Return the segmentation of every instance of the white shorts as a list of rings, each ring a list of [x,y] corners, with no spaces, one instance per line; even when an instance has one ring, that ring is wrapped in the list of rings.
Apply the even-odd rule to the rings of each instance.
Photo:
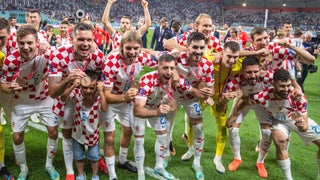
[[[132,122],[133,120],[133,102],[128,103],[124,102],[126,103],[108,104],[108,109],[105,116],[106,117],[103,121],[102,119],[102,128],[104,132],[110,132],[115,130],[115,120],[118,114],[120,124],[127,127],[131,127],[130,118]]]
[[[58,120],[52,111],[53,99],[49,97],[47,99],[39,101],[33,100],[29,100],[29,102],[25,103],[18,101],[13,102],[13,107],[11,113],[11,123],[13,132],[20,132],[24,131],[28,123],[28,119],[30,118],[33,113],[39,113],[40,115],[41,121],[44,125],[49,126],[57,126],[58,124]]]
[[[59,127],[62,129],[71,129],[73,125],[74,116],[75,114],[74,115],[75,109],[75,103],[74,101],[70,101],[66,103],[65,104],[63,107],[64,115],[63,117],[55,115],[59,120]]]
[[[282,131],[289,139],[290,135],[290,132],[293,131],[297,133],[300,137],[304,143],[306,145],[310,145],[313,141],[318,140],[320,139],[320,126],[313,120],[309,118],[308,119],[308,130],[305,132],[300,132],[294,123],[296,122],[292,120],[284,121],[274,120],[273,130],[274,129],[276,129]]]
[[[190,99],[192,100],[187,100],[180,102],[179,101],[179,105],[181,105],[184,107],[186,114],[187,112],[188,117],[193,118],[202,118],[203,116],[202,106],[201,105],[199,100],[195,99]]]
[[[161,115],[160,117],[156,117],[148,118],[149,119],[136,117],[132,118],[135,120],[132,123],[132,128],[134,135],[140,136],[144,135],[145,132],[146,122],[147,119],[151,126],[154,131],[162,131],[166,130],[168,133],[170,130],[170,128],[173,122],[174,117],[176,112],[173,112],[166,115]]]
[[[248,105],[250,106],[246,106],[236,120],[236,123],[241,124],[244,120],[245,117],[251,108],[254,111],[257,118],[260,124],[267,124],[272,125],[272,119],[268,113],[265,109],[265,108],[259,105]]]

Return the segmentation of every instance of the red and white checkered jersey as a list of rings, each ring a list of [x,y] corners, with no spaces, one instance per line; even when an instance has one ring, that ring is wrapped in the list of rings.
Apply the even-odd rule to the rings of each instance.
[[[291,49],[280,46],[275,42],[270,42],[268,48],[273,57],[273,60],[267,65],[267,69],[271,69],[275,71],[275,70],[280,69],[284,69],[289,70],[292,65],[292,64],[291,60],[295,58],[296,58],[296,52]],[[249,51],[253,51],[256,50],[255,46],[252,44],[248,49]]]
[[[59,40],[61,43],[62,44],[58,46],[62,46],[72,44],[72,40],[71,37],[68,36],[67,38],[62,38],[61,35],[57,35],[56,37],[58,41]]]
[[[187,62],[187,54],[186,52],[182,52],[180,58],[177,59],[177,70],[181,76],[182,75],[194,88],[201,80],[203,82],[209,87],[213,86],[214,82],[214,69],[213,64],[209,61],[207,59],[203,58],[198,62],[198,66],[189,66]]]
[[[249,96],[253,94],[261,91],[266,87],[272,85],[273,81],[273,77],[274,71],[272,70],[270,70],[266,72],[263,77],[258,77],[255,85],[253,86],[249,86],[251,85],[247,84],[246,80],[242,74],[238,74],[230,78],[228,78],[227,83],[225,87],[224,92],[229,92],[236,91],[240,87],[244,94],[244,96]]]
[[[62,46],[53,51],[50,56],[49,67],[49,76],[61,76],[65,78],[69,75],[70,71],[74,69],[77,69],[78,67],[77,63],[74,57],[74,49],[72,44],[69,45],[63,46]],[[86,66],[86,69],[94,70],[98,72],[102,72],[103,61],[104,63],[105,58],[102,52],[96,48],[95,51],[88,56],[86,62],[83,62],[83,66]],[[53,108],[53,112],[59,116],[63,116],[64,114],[63,107],[64,109],[64,103],[61,102],[58,97],[58,99],[56,99]]]
[[[210,50],[215,50],[217,52],[221,52],[223,49],[223,47],[222,47],[219,39],[214,36],[211,35],[210,38],[210,42],[207,46],[207,49]],[[186,47],[187,45],[187,40],[188,36],[192,33],[188,32],[186,34],[185,32],[181,38],[177,38],[177,42],[182,46]]]
[[[250,103],[253,104],[257,104],[261,105],[266,108],[267,111],[274,119],[279,120],[292,120],[291,116],[293,112],[298,112],[301,114],[306,114],[307,112],[307,105],[308,103],[305,96],[304,96],[299,100],[294,100],[292,94],[290,93],[287,98],[280,100],[275,98],[275,90],[273,86],[269,86],[265,88],[260,92],[251,96],[250,99]]]
[[[19,50],[14,51],[9,53],[4,61],[3,66],[3,74],[1,78],[2,83],[14,82],[19,78],[23,80],[23,88],[20,93],[15,94],[14,96],[17,100],[19,97],[28,98],[34,100],[45,100],[48,96],[48,91],[47,70],[49,60],[49,56],[51,51],[47,51],[46,53],[37,56],[33,59],[29,61],[26,61],[21,58]]]
[[[75,104],[75,116],[74,116],[72,136],[75,140],[81,144],[89,146],[93,146],[99,143],[100,138],[99,129],[99,125],[100,103],[100,96],[95,100],[94,104],[90,107],[85,107],[83,104],[83,97],[79,89],[75,89],[70,95],[70,98],[74,100]]]
[[[122,38],[122,34],[120,32],[116,31],[115,31],[113,35],[111,36],[112,42],[112,46],[113,50],[115,50],[119,48],[120,47],[120,43]]]
[[[146,99],[147,101],[145,107],[149,109],[155,109],[159,107],[163,98],[169,99],[167,98],[168,94],[172,91],[172,95],[175,100],[179,101],[180,99],[184,99],[184,98],[192,88],[183,77],[180,78],[178,83],[173,87],[172,86],[172,90],[169,89],[168,85],[161,85],[157,71],[153,71],[146,74],[141,77],[139,83],[140,81],[140,87],[137,94],[136,99]]]
[[[16,32],[14,33],[12,33],[8,39],[7,44],[8,44],[7,46],[8,50],[13,51],[17,49],[18,49],[17,39],[17,35]],[[38,33],[38,42],[47,42],[47,36],[45,32],[46,31],[40,30]]]
[[[156,66],[158,62],[149,54],[145,52],[141,52],[137,58],[136,58],[135,62],[130,65],[125,65],[123,60],[119,52],[118,51],[114,51],[110,54],[109,54],[103,66],[103,76],[104,86],[107,87],[113,87],[112,93],[115,94],[122,94],[122,93],[127,91],[130,87],[130,82],[137,77],[145,65],[146,66],[150,67],[154,67]]]

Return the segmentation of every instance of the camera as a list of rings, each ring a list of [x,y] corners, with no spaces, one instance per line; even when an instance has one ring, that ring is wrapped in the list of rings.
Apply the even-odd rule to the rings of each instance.
[[[318,66],[314,65],[315,64],[311,64],[308,66],[309,72],[310,73],[316,73],[318,69]]]

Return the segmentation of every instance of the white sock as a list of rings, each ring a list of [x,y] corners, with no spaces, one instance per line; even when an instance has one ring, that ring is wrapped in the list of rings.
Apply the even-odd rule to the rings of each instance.
[[[320,159],[317,159],[318,165],[318,180],[320,180]]]
[[[128,148],[124,148],[120,146],[119,152],[119,156],[118,161],[122,164],[126,162],[127,160]]]
[[[194,160],[193,164],[196,166],[200,166],[200,160],[203,148],[204,142],[204,136],[203,125],[201,122],[200,124],[194,125],[192,125],[192,127],[194,131],[194,136],[193,140],[194,148]]]
[[[217,161],[221,162],[222,157],[218,155],[215,155],[214,160]]]
[[[143,175],[144,173],[144,160],[145,156],[144,143],[144,137],[135,137],[134,140],[134,147],[135,161],[138,172],[138,175]]]
[[[66,167],[66,173],[69,174],[74,174],[73,163],[73,148],[72,146],[73,140],[72,138],[68,139],[67,139],[63,137],[62,144],[63,153],[65,165]]]
[[[115,170],[115,156],[110,156],[112,157],[105,157],[105,160],[108,168],[109,174],[109,179],[113,179],[118,177],[117,176]]]
[[[168,134],[164,134],[160,135],[156,135],[157,137],[155,145],[156,162],[156,168],[161,169],[163,168],[163,160],[166,147],[167,135]]]
[[[53,159],[55,156],[58,146],[58,139],[54,140],[55,139],[50,139],[48,136],[47,143],[47,151],[46,162],[46,166],[44,167],[49,168],[53,166],[52,164],[53,160]]]
[[[183,133],[188,134],[187,130],[189,125],[189,123],[187,113],[185,113],[184,116],[184,120],[185,124],[184,122],[185,126],[185,132]]]
[[[268,153],[271,143],[271,139],[270,137],[271,133],[271,129],[260,129],[260,137],[261,135],[259,145],[260,146],[259,155],[257,161],[257,163],[264,163],[264,160]]]
[[[13,147],[16,160],[18,163],[20,167],[21,172],[22,171],[26,171],[28,170],[27,166],[26,157],[25,144],[24,142],[19,145],[17,145],[13,144]]]
[[[288,159],[282,160],[277,160],[280,167],[284,174],[286,180],[292,180],[291,167],[291,163],[289,157]]]
[[[230,133],[229,137],[230,143],[234,156],[235,159],[241,160],[240,148],[241,142],[239,134],[239,128],[234,127],[230,129]]]

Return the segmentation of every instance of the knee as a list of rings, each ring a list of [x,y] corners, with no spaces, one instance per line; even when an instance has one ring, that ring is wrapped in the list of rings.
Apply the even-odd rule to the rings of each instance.
[[[56,128],[49,128],[48,130],[48,134],[49,138],[53,139],[57,139],[58,137],[58,129]]]
[[[115,132],[113,131],[111,132],[105,132],[104,135],[104,141],[105,145],[113,145],[114,144]]]
[[[19,145],[23,143],[24,139],[24,135],[19,133],[18,134],[14,134],[14,137],[13,142],[15,145]]]
[[[132,129],[129,127],[122,127],[122,132],[125,137],[131,137],[133,133]]]
[[[62,129],[62,134],[65,139],[71,139],[72,137],[72,129]]]

